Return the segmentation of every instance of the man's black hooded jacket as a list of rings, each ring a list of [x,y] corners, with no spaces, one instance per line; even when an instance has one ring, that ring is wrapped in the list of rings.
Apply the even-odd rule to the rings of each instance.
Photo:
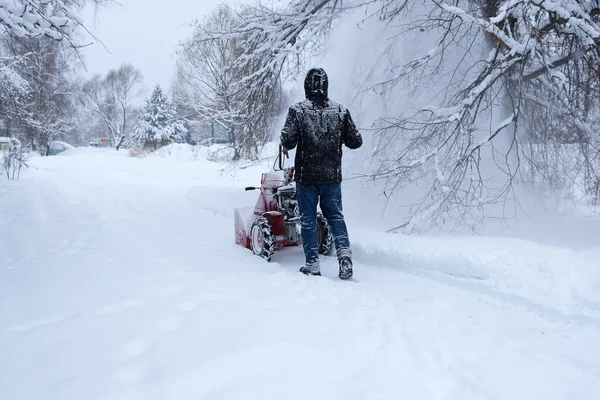
[[[285,124],[281,134],[280,141],[285,150],[290,150],[297,146],[295,161],[295,181],[304,186],[340,183],[342,179],[341,167],[342,155],[342,144],[351,149],[359,148],[362,144],[362,138],[355,125],[348,109],[328,98],[328,78],[324,70],[319,68],[310,70],[307,74],[304,85],[306,100],[293,105],[289,108]]]

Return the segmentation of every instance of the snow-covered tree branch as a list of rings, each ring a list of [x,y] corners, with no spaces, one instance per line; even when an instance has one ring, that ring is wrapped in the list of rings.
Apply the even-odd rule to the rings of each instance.
[[[179,91],[175,93],[175,102],[190,105],[201,118],[210,123],[215,122],[230,130],[235,155],[234,160],[241,158],[256,158],[260,147],[270,138],[272,121],[278,112],[281,102],[281,82],[277,74],[270,74],[267,79],[260,78],[267,45],[247,31],[245,21],[253,18],[254,9],[246,8],[237,11],[221,6],[209,18],[196,24],[193,38],[182,47],[179,53],[177,76]]]
[[[379,172],[393,184],[424,178],[428,185],[427,194],[415,208],[416,214],[436,222],[453,212],[458,223],[477,220],[486,204],[504,200],[512,196],[512,185],[518,174],[523,146],[535,132],[520,127],[536,116],[531,113],[530,93],[533,89],[539,95],[552,97],[551,110],[572,110],[568,113],[562,112],[562,124],[578,131],[581,138],[598,140],[598,134],[583,120],[577,105],[559,100],[577,96],[586,81],[572,74],[568,80],[563,72],[584,57],[597,76],[598,70],[600,29],[597,16],[597,2],[565,1],[559,3],[514,0],[505,2],[493,1],[447,3],[434,1],[424,19],[406,24],[408,31],[432,30],[438,33],[438,43],[427,55],[400,67],[399,73],[379,85],[380,90],[394,90],[395,86],[416,78],[421,83],[437,74],[440,64],[447,62],[449,52],[458,51],[465,56],[456,67],[458,72],[446,84],[445,94],[435,107],[426,107],[414,114],[382,119],[383,136],[401,135],[405,144],[401,152]],[[505,178],[487,176],[480,170],[485,161],[480,151],[489,148],[489,155]],[[488,51],[488,57],[477,57],[486,47]],[[564,97],[568,89],[571,97]]]
[[[319,49],[333,27],[349,15],[349,11],[358,10],[364,18],[376,20],[382,25],[388,44],[371,66],[374,76],[384,77],[362,87],[388,97],[415,90],[437,87],[437,92],[428,89],[416,109],[400,108],[379,116],[374,132],[380,145],[396,151],[375,151],[382,165],[371,177],[388,181],[386,193],[396,192],[412,182],[418,182],[423,191],[422,200],[413,205],[413,218],[402,227],[413,227],[424,222],[430,226],[455,217],[455,224],[474,224],[484,217],[484,206],[514,198],[513,185],[520,179],[524,160],[530,160],[527,144],[541,133],[533,130],[541,109],[553,115],[554,132],[569,130],[585,144],[589,171],[597,171],[595,150],[600,139],[594,124],[598,121],[600,98],[597,82],[600,75],[600,6],[597,0],[458,0],[454,2],[435,0],[377,0],[371,1],[298,0],[283,4],[238,8],[232,23],[223,29],[207,29],[201,41],[224,39],[237,41],[242,52],[228,67],[232,71],[253,71],[231,82],[231,92],[246,92],[250,97],[267,95],[273,82],[303,64],[303,57]],[[389,55],[394,52],[394,41],[401,42],[408,37],[414,39],[416,58],[406,60]],[[421,48],[422,44],[434,41],[432,48]],[[531,99],[550,99],[546,105]],[[590,181],[597,180],[596,172],[591,172]],[[395,59],[384,65],[382,59]]]
[[[89,44],[76,39],[76,32],[78,28],[83,28],[89,35],[93,37],[82,25],[76,12],[91,2],[97,6],[111,2],[111,0],[0,0],[0,25],[5,27],[10,33],[18,37],[36,37],[45,36],[60,41],[65,41],[75,48]]]
[[[9,136],[10,126],[11,122],[22,112],[29,87],[28,83],[16,70],[24,65],[24,61],[23,57],[0,57],[0,136]]]

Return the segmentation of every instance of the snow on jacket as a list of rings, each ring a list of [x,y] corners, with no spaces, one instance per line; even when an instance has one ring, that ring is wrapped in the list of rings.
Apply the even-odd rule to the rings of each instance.
[[[327,98],[328,79],[325,71],[321,69],[311,69],[306,76],[305,85],[306,100],[293,105],[289,108],[285,124],[280,137],[280,141],[285,150],[290,150],[297,146],[295,161],[295,181],[304,186],[331,184],[342,182],[341,162],[342,158],[342,144],[351,149],[359,148],[362,144],[362,138],[355,125],[348,109]]]

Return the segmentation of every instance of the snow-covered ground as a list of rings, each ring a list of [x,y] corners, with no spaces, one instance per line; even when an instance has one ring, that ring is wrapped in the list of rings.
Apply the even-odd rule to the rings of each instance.
[[[416,237],[386,234],[365,216],[357,180],[344,185],[345,205],[356,264],[354,282],[338,281],[335,259],[323,257],[323,278],[305,277],[297,271],[303,260],[301,248],[279,250],[269,264],[234,244],[233,207],[254,205],[257,192],[245,192],[242,187],[257,184],[263,167],[223,170],[224,165],[204,160],[206,154],[193,154],[184,146],[175,146],[161,156],[131,158],[125,152],[101,149],[72,149],[56,157],[36,158],[20,181],[0,180],[0,399],[395,399],[600,399],[600,232],[594,245],[573,247],[497,236],[477,237]]]

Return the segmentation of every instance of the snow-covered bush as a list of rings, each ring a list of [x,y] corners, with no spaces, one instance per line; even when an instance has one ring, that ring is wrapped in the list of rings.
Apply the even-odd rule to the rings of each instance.
[[[30,155],[23,147],[18,139],[14,138],[10,138],[8,142],[8,151],[0,151],[0,167],[4,175],[10,180],[14,180],[19,179],[21,171],[24,167],[28,167],[28,162]]]

